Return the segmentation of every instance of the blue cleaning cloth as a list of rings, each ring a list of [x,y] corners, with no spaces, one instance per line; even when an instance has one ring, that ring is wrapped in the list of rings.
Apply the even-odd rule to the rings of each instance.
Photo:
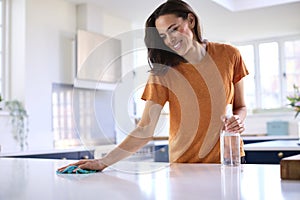
[[[78,167],[73,165],[71,166],[70,166],[66,168],[62,171],[60,172],[61,171],[57,171],[57,174],[86,174],[98,172],[95,170],[90,170],[80,169],[80,168],[75,172],[72,171],[74,170]]]

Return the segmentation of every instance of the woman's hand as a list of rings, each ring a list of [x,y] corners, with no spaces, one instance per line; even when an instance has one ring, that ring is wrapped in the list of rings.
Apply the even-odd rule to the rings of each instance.
[[[244,124],[240,118],[239,115],[234,115],[230,118],[225,120],[225,130],[231,132],[236,132],[241,133],[245,130],[244,125]]]
[[[59,168],[58,171],[61,172],[65,169],[70,166],[77,166],[77,168],[73,171],[74,173],[79,169],[95,170],[100,171],[104,170],[107,167],[101,159],[94,159],[90,160],[84,159],[86,160],[81,160],[77,162],[73,163],[63,167]]]

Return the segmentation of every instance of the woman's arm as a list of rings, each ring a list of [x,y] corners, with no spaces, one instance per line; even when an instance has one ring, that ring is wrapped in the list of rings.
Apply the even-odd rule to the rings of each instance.
[[[121,143],[103,158],[90,160],[80,160],[79,162],[73,163],[57,170],[62,171],[67,167],[71,165],[75,165],[82,169],[88,169],[101,171],[107,167],[129,156],[134,153],[146,144],[151,140],[162,109],[162,106],[151,101],[147,101],[144,110],[143,115],[140,121],[135,129],[126,137],[122,143]]]
[[[147,101],[144,110],[143,115],[136,128],[126,137],[122,143],[121,143],[113,150],[108,154],[101,160],[108,166],[117,162],[118,161],[123,159],[129,156],[137,151],[151,140],[154,133],[155,128],[159,118],[161,110],[162,110],[162,106],[151,101]]]
[[[241,133],[245,130],[244,125],[244,121],[246,117],[247,114],[247,110],[244,98],[244,88],[243,79],[242,79],[234,85],[234,93],[233,112],[233,117],[228,120],[225,125],[225,128],[229,131],[237,132]]]

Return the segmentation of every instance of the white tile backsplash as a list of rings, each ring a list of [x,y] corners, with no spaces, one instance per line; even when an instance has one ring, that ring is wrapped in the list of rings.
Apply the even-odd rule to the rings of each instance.
[[[245,121],[245,130],[244,134],[255,134],[253,135],[260,134],[266,134],[267,132],[267,122],[274,121],[285,121],[289,122],[289,131],[288,135],[293,136],[297,136],[298,134],[298,123],[300,122],[300,118],[295,120],[294,116],[295,112],[279,112],[277,113],[266,113],[248,114]]]

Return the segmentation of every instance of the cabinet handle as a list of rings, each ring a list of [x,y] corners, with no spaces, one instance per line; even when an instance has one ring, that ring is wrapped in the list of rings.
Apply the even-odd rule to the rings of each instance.
[[[284,154],[283,152],[279,152],[278,155],[279,158],[281,158],[285,155]]]
[[[164,153],[166,151],[165,148],[161,148],[159,151]]]

